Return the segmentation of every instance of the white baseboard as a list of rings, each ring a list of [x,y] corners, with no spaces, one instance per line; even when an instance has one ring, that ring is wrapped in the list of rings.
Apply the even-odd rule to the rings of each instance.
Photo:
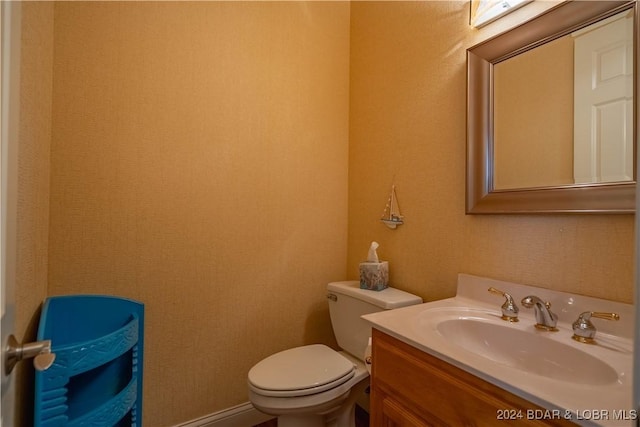
[[[265,422],[275,417],[264,414],[255,409],[249,401],[245,403],[196,419],[174,426],[175,427],[250,427]]]

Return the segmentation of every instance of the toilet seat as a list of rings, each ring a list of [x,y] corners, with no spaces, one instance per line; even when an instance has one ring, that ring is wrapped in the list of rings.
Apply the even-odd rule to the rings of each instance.
[[[350,360],[325,345],[317,344],[290,349],[280,352],[268,357],[257,364],[249,371],[248,380],[251,390],[258,394],[265,396],[281,397],[304,396],[323,392],[339,386],[350,380],[355,374],[356,368]]]

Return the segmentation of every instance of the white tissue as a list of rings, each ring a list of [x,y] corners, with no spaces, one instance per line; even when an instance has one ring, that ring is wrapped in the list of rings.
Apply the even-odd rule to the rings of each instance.
[[[373,241],[370,246],[368,254],[367,261],[370,262],[378,263],[379,259],[376,251],[379,246],[378,242]]]

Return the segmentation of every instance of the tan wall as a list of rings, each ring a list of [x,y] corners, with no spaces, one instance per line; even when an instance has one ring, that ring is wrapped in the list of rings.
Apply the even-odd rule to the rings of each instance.
[[[378,240],[380,257],[390,261],[391,284],[419,294],[429,301],[455,294],[456,274],[463,272],[631,303],[633,295],[633,267],[634,217],[629,216],[465,216],[465,123],[466,49],[513,24],[538,8],[552,6],[550,2],[535,2],[480,30],[468,27],[469,3],[460,1],[424,2],[353,2],[351,12],[351,108],[349,194],[349,235],[348,276],[357,277],[357,264],[365,258],[370,240]],[[388,229],[379,221],[391,184],[394,180],[401,210],[407,222],[395,230]]]
[[[15,334],[18,339],[26,342],[35,340],[40,306],[47,294],[48,228],[49,220],[49,164],[51,133],[52,74],[53,54],[53,3],[23,2],[22,9],[21,82],[20,87],[21,94],[18,163],[17,268],[15,297],[16,307]],[[30,363],[21,363],[17,368],[16,426],[32,426],[33,369]]]
[[[494,188],[499,189],[553,186],[575,183],[573,169],[573,115],[574,83],[573,71],[574,53],[574,43],[572,35],[568,35],[494,65],[494,106],[495,122],[494,159]]]
[[[344,279],[346,272],[349,61],[349,3],[199,2],[180,3],[165,2],[60,2],[55,5],[55,32],[49,293],[106,293],[134,298],[146,304],[144,423],[149,426],[172,425],[247,401],[246,373],[251,366],[274,351],[313,342],[333,343],[325,295],[327,281]]]

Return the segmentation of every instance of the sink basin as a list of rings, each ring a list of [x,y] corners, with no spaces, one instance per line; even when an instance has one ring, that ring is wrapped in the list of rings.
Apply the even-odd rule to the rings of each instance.
[[[601,385],[613,383],[618,380],[617,372],[605,362],[577,348],[551,339],[540,334],[550,334],[550,332],[540,332],[516,329],[515,324],[502,325],[491,319],[461,317],[440,321],[435,325],[437,331],[445,340],[473,353],[498,363],[527,372],[557,380],[589,385]]]

